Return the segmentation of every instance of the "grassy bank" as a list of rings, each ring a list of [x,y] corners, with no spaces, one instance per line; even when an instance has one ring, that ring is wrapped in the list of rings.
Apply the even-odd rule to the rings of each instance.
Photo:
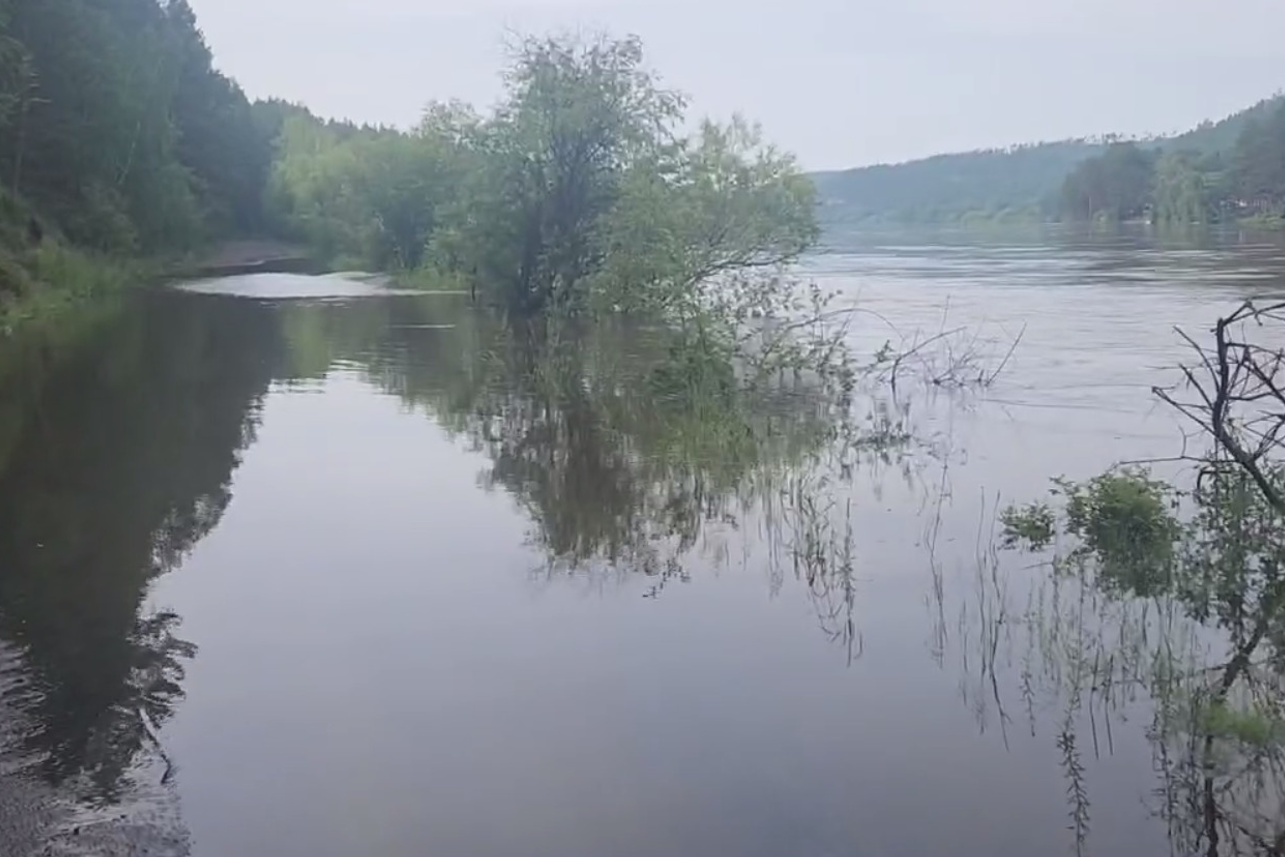
[[[154,266],[144,262],[109,257],[76,249],[54,240],[47,240],[34,247],[0,247],[0,335],[7,335],[19,326],[54,317],[78,305],[147,281],[154,272]]]
[[[22,200],[0,190],[0,336],[7,336],[16,328],[37,320],[53,318],[70,308],[90,300],[145,281],[154,267],[140,262],[93,252],[72,246]]]
[[[1256,214],[1237,219],[1236,223],[1240,227],[1247,229],[1265,231],[1276,231],[1285,230],[1285,217],[1278,214]]]

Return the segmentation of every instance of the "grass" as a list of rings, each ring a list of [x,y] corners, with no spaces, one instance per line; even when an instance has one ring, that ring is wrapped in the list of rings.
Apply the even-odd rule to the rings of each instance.
[[[1237,225],[1244,228],[1271,231],[1285,229],[1285,216],[1278,214],[1256,214],[1237,219]]]
[[[1205,706],[1201,712],[1199,725],[1202,731],[1213,736],[1237,740],[1250,746],[1263,747],[1280,742],[1285,736],[1285,725],[1276,713],[1264,707],[1252,706],[1245,708],[1236,708],[1223,701],[1216,701]]]
[[[55,316],[68,309],[92,299],[118,292],[147,280],[153,267],[145,263],[91,254],[51,240],[35,248],[9,252],[0,249],[0,334],[7,334],[17,327],[35,320]]]
[[[428,267],[395,273],[392,278],[396,287],[427,292],[469,292],[471,285],[467,277],[457,273],[447,273]]]

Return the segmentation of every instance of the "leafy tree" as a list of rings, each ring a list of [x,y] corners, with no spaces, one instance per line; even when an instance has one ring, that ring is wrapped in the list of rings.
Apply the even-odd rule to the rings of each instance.
[[[1080,139],[943,155],[897,164],[884,164],[856,169],[813,174],[822,198],[822,218],[831,228],[868,220],[904,222],[965,223],[977,221],[1040,220],[1058,215],[1073,216],[1061,202],[1061,189],[1068,176],[1089,159],[1102,155],[1108,146],[1121,141],[1118,137],[1100,140]],[[1188,132],[1172,137],[1137,141],[1138,147],[1162,153],[1197,153],[1195,168],[1205,176],[1215,214],[1223,197],[1221,157],[1230,157],[1247,125],[1265,120],[1283,104],[1279,95],[1216,122],[1207,120]]]
[[[677,133],[684,102],[644,67],[640,42],[552,38],[523,40],[506,77],[507,97],[491,115],[482,117],[460,104],[435,105],[414,132],[336,127],[306,115],[291,115],[283,121],[272,191],[273,206],[311,240],[332,252],[361,254],[370,264],[403,268],[424,266],[470,278],[489,296],[519,315],[645,310],[692,327],[707,347],[731,348],[740,341],[737,329],[755,316],[786,315],[805,309],[810,301],[780,272],[818,239],[814,188],[792,157],[763,142],[759,129],[738,118],[723,126],[706,120],[690,138]]]
[[[1210,219],[1211,197],[1213,193],[1209,171],[1202,169],[1202,165],[1191,152],[1170,152],[1162,155],[1157,162],[1152,193],[1155,216],[1158,221],[1177,223],[1203,223]]]
[[[655,156],[670,140],[684,104],[679,94],[661,88],[655,75],[644,68],[641,43],[636,39],[613,41],[602,39],[585,44],[569,39],[524,39],[506,76],[507,98],[482,131],[479,148],[485,166],[471,190],[470,203],[476,214],[462,229],[474,257],[469,261],[491,286],[503,290],[510,305],[529,315],[550,307],[573,307],[583,303],[585,280],[603,265],[607,248],[603,226],[621,196],[623,181],[631,168]]]
[[[1063,187],[1063,212],[1072,219],[1089,220],[1101,217],[1116,221],[1140,218],[1149,207],[1155,166],[1155,155],[1131,142],[1111,144],[1103,154],[1084,162],[1069,175]]]
[[[1240,200],[1258,209],[1279,212],[1285,204],[1285,104],[1266,117],[1247,124],[1238,140],[1232,157],[1233,163],[1232,189]]]
[[[693,139],[679,141],[636,165],[623,182],[619,203],[607,219],[604,232],[609,250],[595,283],[601,299],[618,306],[669,310],[688,302],[701,303],[705,288],[722,275],[759,269],[775,270],[794,260],[814,243],[819,233],[815,217],[815,189],[799,171],[793,158],[764,143],[758,129],[737,118],[724,127],[707,120]]]
[[[179,162],[190,170],[210,226],[219,233],[254,233],[264,229],[263,194],[272,162],[272,144],[276,136],[257,124],[250,102],[238,84],[214,69],[212,56],[187,0],[171,0],[166,11],[178,74],[171,112],[178,130],[175,153]]]

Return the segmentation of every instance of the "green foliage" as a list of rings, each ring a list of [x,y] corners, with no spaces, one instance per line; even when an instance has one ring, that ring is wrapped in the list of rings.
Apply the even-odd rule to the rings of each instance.
[[[1039,551],[1049,546],[1060,527],[1078,543],[1066,559],[1074,563],[1093,562],[1100,585],[1144,597],[1172,589],[1176,551],[1183,532],[1176,515],[1177,493],[1166,483],[1152,479],[1145,470],[1126,470],[1102,475],[1081,483],[1058,479],[1052,493],[1065,501],[1059,513],[1043,502],[1020,507],[1010,507],[1001,514],[1004,547],[1019,547]]]
[[[1257,704],[1244,708],[1233,706],[1225,700],[1213,700],[1197,709],[1197,721],[1194,725],[1198,732],[1216,737],[1232,739],[1253,747],[1264,747],[1285,742],[1285,723],[1279,710],[1272,706]]]
[[[278,141],[279,156],[273,168],[270,196],[273,214],[288,224],[297,234],[327,254],[358,256],[377,269],[412,270],[423,264],[428,245],[439,224],[444,208],[456,200],[464,175],[454,142],[435,130],[425,128],[414,134],[320,122],[307,113],[284,117]]]
[[[1001,512],[1000,520],[1002,527],[1002,544],[1009,549],[1020,546],[1032,551],[1041,551],[1051,545],[1057,534],[1057,524],[1055,511],[1047,503],[1032,503],[1024,506],[1009,506]]]
[[[1257,484],[1250,477],[1234,470],[1220,468],[1205,478],[1195,496],[1198,510],[1189,528],[1184,559],[1185,572],[1179,580],[1178,594],[1200,621],[1215,619],[1231,628],[1249,628],[1255,601],[1269,614],[1270,624],[1264,627],[1264,636],[1282,649],[1277,655],[1278,662],[1285,666],[1285,616],[1277,616],[1285,602],[1285,517],[1265,499]],[[1278,469],[1267,476],[1278,485],[1284,475]],[[1247,592],[1255,596],[1247,600]]]
[[[1194,151],[1204,153],[1231,152],[1248,124],[1262,119],[1285,104],[1285,96],[1278,95],[1263,100],[1252,106],[1218,121],[1206,120],[1190,131],[1169,139],[1159,140],[1161,149],[1167,151]]]
[[[18,0],[7,5],[7,25],[0,35],[0,175],[11,194],[25,198],[75,243],[111,253],[160,252],[184,248],[213,235],[256,230],[261,224],[261,194],[271,153],[270,141],[255,124],[248,99],[236,85],[213,69],[212,58],[186,0]]]
[[[0,189],[0,335],[6,335],[16,324],[38,316],[49,316],[81,300],[113,293],[144,278],[147,266],[78,249],[61,240],[49,239],[33,242],[28,230],[33,215],[27,206]]]
[[[624,180],[633,169],[656,160],[681,115],[682,97],[661,88],[654,74],[644,67],[641,43],[636,40],[580,42],[569,38],[524,39],[505,78],[507,97],[481,130],[480,151],[482,167],[470,192],[475,215],[460,226],[469,266],[479,271],[485,284],[513,308],[526,316],[550,308],[576,310],[587,305],[587,280],[602,266],[608,246],[605,224],[620,200]]]
[[[1263,117],[1247,123],[1238,139],[1232,154],[1233,169],[1230,189],[1242,207],[1255,214],[1280,214],[1285,203],[1285,103]]]
[[[1085,546],[1102,560],[1104,565],[1121,569],[1135,567],[1149,572],[1166,569],[1171,561],[1179,532],[1174,512],[1174,494],[1169,484],[1151,479],[1146,471],[1127,470],[1096,477],[1085,483],[1057,482],[1058,490],[1066,497],[1066,530],[1072,535],[1083,539]],[[1130,585],[1136,592],[1149,588],[1153,582],[1149,573],[1131,573]]]
[[[1077,220],[1121,220],[1152,215],[1158,222],[1197,223],[1279,209],[1285,186],[1280,180],[1280,121],[1275,115],[1285,107],[1279,95],[1217,122],[1207,121],[1184,135],[1125,143],[1109,136],[1105,141],[1075,140],[938,156],[906,163],[813,174],[823,202],[822,217],[829,226],[871,220],[969,225],[1039,221],[1058,218]],[[1139,154],[1152,161],[1150,170],[1143,170]],[[1125,158],[1122,146],[1137,150]]]
[[[1105,219],[1118,222],[1142,217],[1150,206],[1155,160],[1154,153],[1142,149],[1132,142],[1112,144],[1103,154],[1083,162],[1067,177],[1062,189],[1062,211],[1072,219],[1083,220]]]
[[[1213,216],[1213,179],[1202,167],[1197,157],[1189,152],[1169,152],[1160,156],[1156,164],[1153,187],[1151,192],[1155,218],[1158,222],[1185,224],[1208,222]]]
[[[1130,142],[1112,146],[1102,155],[1086,161],[1068,178],[1064,188],[1062,215],[1074,220],[1122,220],[1147,216],[1161,223],[1201,223],[1230,218],[1256,218],[1266,227],[1285,209],[1285,104],[1277,100],[1263,103],[1224,122],[1145,150]]]
[[[782,275],[783,269],[818,240],[814,189],[791,156],[764,142],[758,129],[738,117],[725,125],[706,121],[690,136],[680,136],[684,99],[660,86],[636,39],[531,38],[519,42],[505,79],[506,97],[485,117],[460,104],[435,105],[413,132],[335,125],[298,112],[284,114],[269,196],[273,215],[326,253],[361,257],[370,266],[412,273],[408,279],[461,283],[516,316],[644,313],[682,328],[690,344],[726,360],[748,342],[745,330],[760,319],[796,317],[825,304]],[[818,349],[808,354],[812,370],[826,370],[838,352]],[[779,338],[767,337],[772,358],[788,352],[804,361]]]
[[[737,118],[725,126],[706,121],[694,138],[682,141],[639,163],[626,175],[619,202],[606,218],[604,233],[607,252],[592,285],[597,302],[634,309],[643,308],[689,317],[709,307],[711,296],[705,288],[717,282],[721,294],[726,294],[726,276],[756,270],[777,270],[806,251],[819,238],[813,185],[798,170],[793,158],[764,143],[758,129]],[[767,313],[773,308],[770,300],[753,307],[747,302],[742,309]]]

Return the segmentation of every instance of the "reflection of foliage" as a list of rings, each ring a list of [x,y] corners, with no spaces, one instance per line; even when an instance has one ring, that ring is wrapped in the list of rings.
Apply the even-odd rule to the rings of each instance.
[[[824,631],[856,657],[862,644],[854,616],[857,596],[852,520],[844,493],[859,464],[894,465],[910,442],[906,413],[875,399],[867,419],[855,420],[841,384],[807,371],[762,375],[665,327],[621,319],[609,322],[510,324],[449,297],[435,296],[359,306],[297,305],[284,309],[291,343],[330,342],[329,360],[360,370],[369,380],[423,410],[489,460],[480,481],[513,495],[532,522],[532,539],[553,570],[577,574],[640,573],[650,578],[647,595],[657,596],[669,582],[687,581],[693,553],[720,563],[729,560],[729,542],[743,532],[766,532],[775,582],[791,571],[807,587]]]
[[[1089,832],[1090,816],[1090,805],[1085,784],[1085,773],[1077,743],[1076,733],[1069,729],[1063,731],[1058,735],[1057,742],[1067,783],[1067,789],[1070,805],[1071,830],[1074,834],[1077,857],[1084,854]]]
[[[830,640],[844,646],[849,664],[863,652],[863,639],[855,623],[856,594],[855,547],[851,498],[840,501],[833,492],[830,478],[815,472],[792,475],[787,486],[781,493],[781,502],[776,519],[769,518],[769,526],[776,524],[784,531],[781,535],[795,578],[806,584],[822,630]],[[776,573],[778,581],[782,573],[778,567]]]
[[[676,379],[673,365],[653,357],[657,344],[634,340],[644,353],[627,362],[602,354],[607,340],[579,338],[564,344],[532,343],[520,353],[508,352],[505,388],[482,389],[458,427],[493,459],[488,484],[502,485],[524,501],[537,524],[540,541],[554,560],[576,564],[591,560],[630,563],[652,575],[666,566],[656,548],[667,541],[677,554],[693,548],[706,522],[735,522],[738,494],[769,482],[780,469],[795,464],[827,437],[824,416],[802,398],[766,396],[750,400],[729,385],[730,371],[704,364]]]
[[[1028,545],[1032,550],[1039,551],[1045,549],[1052,543],[1056,535],[1056,518],[1054,510],[1046,503],[1036,502],[1020,507],[1010,506],[1001,513],[1001,523],[1003,527],[1003,541],[1005,547],[1015,547],[1019,545]]]
[[[1049,527],[1048,507],[1039,504],[1012,510],[1004,517],[1007,542],[1045,551],[1059,529],[1072,543],[1053,557],[1052,593],[1039,590],[1025,616],[1031,647],[1023,674],[1051,679],[1045,686],[1082,716],[1124,719],[1130,703],[1144,695],[1151,700],[1153,716],[1149,732],[1161,781],[1156,812],[1166,823],[1176,852],[1187,855],[1285,854],[1285,509],[1281,433],[1285,429],[1284,352],[1266,332],[1285,324],[1285,303],[1262,307],[1247,303],[1216,323],[1209,348],[1184,335],[1198,359],[1183,371],[1185,386],[1155,392],[1203,432],[1210,451],[1188,459],[1196,466],[1194,484],[1183,493],[1138,471],[1109,474],[1082,484],[1058,483],[1067,503]]]
[[[1072,701],[1071,712],[1098,710],[1106,718],[1122,713],[1140,691],[1156,701],[1152,737],[1164,783],[1161,812],[1183,853],[1269,853],[1285,830],[1278,822],[1285,807],[1285,748],[1278,740],[1285,728],[1281,715],[1282,599],[1285,594],[1285,523],[1248,477],[1227,469],[1209,472],[1192,495],[1193,510],[1181,523],[1174,512],[1175,490],[1141,472],[1112,473],[1083,484],[1059,483],[1067,501],[1058,522],[1073,544],[1052,559],[1059,573],[1052,594],[1041,592],[1027,614],[1035,662],[1043,662],[1042,675],[1053,679],[1050,689]],[[1200,624],[1215,624],[1225,639],[1227,658],[1209,667],[1198,641]],[[1030,536],[1031,509],[1010,511],[1005,536],[1013,541]],[[1048,541],[1035,538],[1033,548],[1044,549]]]
[[[38,677],[34,685],[26,685],[18,699],[25,710],[41,712],[41,725],[28,738],[26,751],[30,758],[40,760],[40,769],[50,782],[79,781],[91,800],[110,802],[120,797],[123,780],[137,754],[155,740],[155,728],[167,721],[184,695],[180,685],[185,673],[182,661],[195,657],[195,646],[174,636],[180,617],[170,612],[139,618],[116,652],[122,659],[115,674],[124,678],[92,705],[68,692],[75,689],[57,686],[49,677]],[[38,669],[40,662],[33,654],[31,666]]]
[[[1069,559],[1076,560],[1091,558],[1097,563],[1101,583],[1144,598],[1167,589],[1179,528],[1174,512],[1176,494],[1167,484],[1152,480],[1146,472],[1127,470],[1101,475],[1081,484],[1057,479],[1054,493],[1065,496],[1064,531],[1079,542]],[[1057,530],[1055,511],[1046,503],[1039,502],[1022,507],[1010,507],[1001,514],[1006,547],[1025,545],[1034,550],[1042,550],[1052,542]]]
[[[144,603],[150,581],[177,567],[194,545],[217,524],[230,499],[228,484],[241,450],[252,441],[258,398],[266,391],[275,361],[276,323],[269,308],[244,302],[158,295],[139,311],[89,329],[80,340],[24,349],[22,369],[0,393],[10,452],[0,464],[0,635],[20,648],[27,681],[11,692],[32,725],[24,749],[50,781],[75,783],[98,801],[118,798],[135,755],[150,739],[148,729],[167,720],[181,694],[182,664],[195,650],[177,636],[178,617],[170,613],[145,614]]]
[[[841,434],[842,414],[819,386],[804,377],[746,386],[730,363],[690,344],[668,329],[621,320],[612,323],[511,325],[447,297],[395,301],[369,310],[380,317],[363,320],[362,313],[320,304],[289,308],[286,325],[292,341],[315,342],[324,338],[306,327],[327,327],[333,358],[354,362],[373,382],[430,412],[442,425],[491,459],[482,483],[509,491],[527,511],[534,525],[533,537],[555,567],[581,568],[593,565],[629,569],[666,579],[684,576],[677,557],[694,549],[713,530],[734,528],[745,512],[791,468],[802,465]]]

